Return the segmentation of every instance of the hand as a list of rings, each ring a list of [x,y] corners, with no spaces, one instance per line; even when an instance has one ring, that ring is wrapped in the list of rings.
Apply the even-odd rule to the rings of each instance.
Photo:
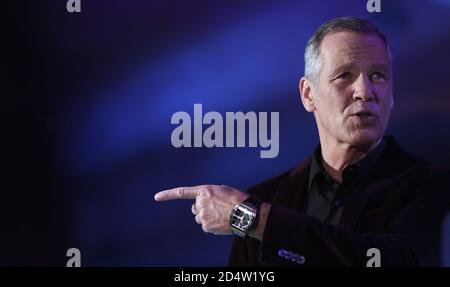
[[[195,199],[191,209],[197,223],[202,225],[202,228],[204,232],[212,233],[218,235],[225,235],[232,234],[230,227],[230,212],[234,206],[248,197],[248,195],[234,188],[222,185],[200,185],[202,186],[188,187],[181,187],[162,191],[157,193],[154,197],[156,201],[162,201],[178,199]]]

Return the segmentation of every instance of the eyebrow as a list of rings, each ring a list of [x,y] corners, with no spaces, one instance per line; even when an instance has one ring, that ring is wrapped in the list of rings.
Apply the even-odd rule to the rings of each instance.
[[[330,74],[330,79],[332,79],[337,75],[341,74],[342,72],[351,70],[351,69],[355,68],[356,65],[355,64],[350,62],[351,63],[346,63],[333,68]],[[372,65],[371,66],[371,70],[374,70],[381,71],[387,74],[388,75],[390,75],[390,71],[389,67],[385,64],[381,63],[376,63]]]
[[[330,74],[330,79],[334,78],[337,75],[342,73],[342,72],[350,70],[355,67],[355,64],[353,63],[346,63],[333,68]]]

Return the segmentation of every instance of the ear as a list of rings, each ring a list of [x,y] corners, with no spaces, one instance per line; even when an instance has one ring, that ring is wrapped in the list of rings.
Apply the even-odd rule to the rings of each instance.
[[[314,104],[313,95],[314,92],[312,82],[308,78],[304,77],[302,77],[299,83],[300,97],[304,107],[308,112],[313,112],[317,109],[316,108]]]

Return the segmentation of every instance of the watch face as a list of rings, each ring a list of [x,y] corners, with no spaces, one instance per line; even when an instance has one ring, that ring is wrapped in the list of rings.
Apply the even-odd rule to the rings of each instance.
[[[252,222],[255,216],[254,212],[252,210],[241,207],[235,211],[231,224],[236,227],[242,230],[247,230]]]

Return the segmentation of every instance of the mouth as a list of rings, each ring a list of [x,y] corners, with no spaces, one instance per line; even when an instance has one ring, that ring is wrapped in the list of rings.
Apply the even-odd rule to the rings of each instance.
[[[353,118],[356,122],[358,126],[364,127],[373,126],[377,125],[378,121],[378,115],[370,111],[366,110],[362,111],[361,111],[351,114],[350,118]]]
[[[376,117],[377,117],[377,115],[369,111],[361,111],[359,112],[353,113],[352,116],[356,116],[361,118]]]

